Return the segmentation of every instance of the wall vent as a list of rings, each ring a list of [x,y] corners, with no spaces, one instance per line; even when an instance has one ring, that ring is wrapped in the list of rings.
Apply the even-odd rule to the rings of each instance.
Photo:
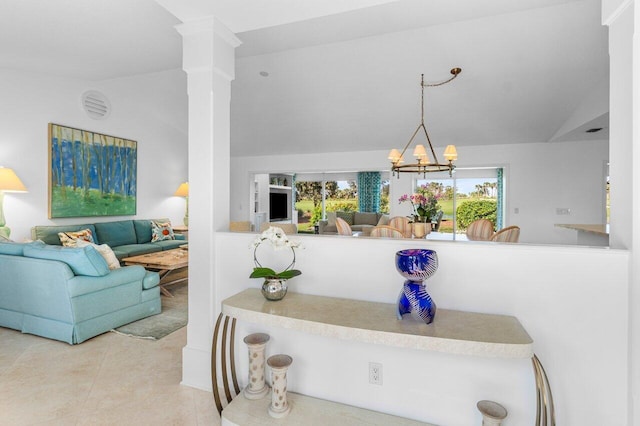
[[[82,96],[82,106],[87,115],[92,119],[101,120],[106,118],[110,115],[111,109],[111,104],[104,94],[100,93],[101,92],[90,90],[92,91],[86,91]]]

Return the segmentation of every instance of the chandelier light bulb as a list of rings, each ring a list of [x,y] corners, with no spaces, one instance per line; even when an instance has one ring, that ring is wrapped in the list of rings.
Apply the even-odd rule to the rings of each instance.
[[[455,145],[447,145],[446,150],[445,148],[444,155],[445,159],[449,161],[453,161],[457,160],[458,154],[457,156],[457,151]]]

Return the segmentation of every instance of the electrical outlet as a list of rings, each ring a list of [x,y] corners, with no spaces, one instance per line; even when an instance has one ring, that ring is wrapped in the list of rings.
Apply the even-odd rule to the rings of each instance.
[[[369,383],[371,384],[382,385],[382,364],[373,362],[369,362]]]
[[[570,213],[570,209],[568,208],[556,208],[556,215],[569,215]]]

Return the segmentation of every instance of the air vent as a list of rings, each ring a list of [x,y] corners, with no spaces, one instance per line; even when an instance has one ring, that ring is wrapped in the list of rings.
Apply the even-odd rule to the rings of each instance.
[[[100,120],[107,118],[111,111],[111,104],[105,95],[97,91],[88,91],[82,94],[82,104],[83,108],[89,117],[93,119]]]

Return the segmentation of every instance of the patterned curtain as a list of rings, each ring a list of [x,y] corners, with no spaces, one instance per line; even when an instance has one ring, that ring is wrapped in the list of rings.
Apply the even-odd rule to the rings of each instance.
[[[357,184],[359,207],[360,212],[380,212],[381,178],[381,173],[376,171],[377,172],[358,172],[357,179]]]
[[[504,191],[503,172],[503,168],[497,168],[497,210],[496,229],[499,230],[503,228],[504,216]]]

